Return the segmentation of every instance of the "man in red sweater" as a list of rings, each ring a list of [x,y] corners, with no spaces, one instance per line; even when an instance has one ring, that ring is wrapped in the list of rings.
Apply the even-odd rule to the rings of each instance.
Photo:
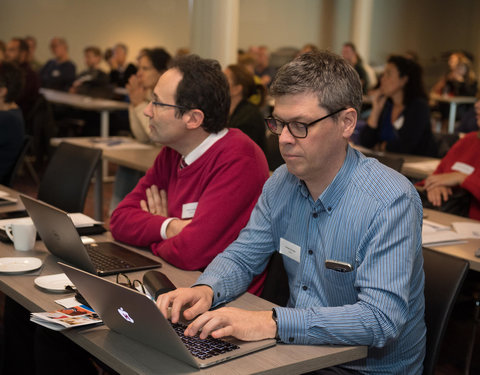
[[[150,247],[152,252],[178,268],[189,270],[203,270],[217,254],[221,252],[236,239],[241,229],[246,225],[253,208],[269,175],[266,159],[261,149],[243,133],[237,129],[226,129],[230,103],[229,86],[218,62],[189,55],[173,61],[171,68],[161,76],[153,92],[153,98],[143,113],[150,119],[150,137],[153,141],[164,145],[153,166],[119,205],[111,217],[110,228],[115,239],[135,246]],[[264,277],[263,273],[253,281],[249,291],[256,294],[260,294]]]

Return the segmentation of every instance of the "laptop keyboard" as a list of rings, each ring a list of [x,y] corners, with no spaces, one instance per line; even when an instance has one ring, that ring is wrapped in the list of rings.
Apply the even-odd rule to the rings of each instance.
[[[205,339],[200,339],[197,335],[192,337],[184,335],[185,325],[178,323],[171,323],[172,326],[185,345],[192,355],[200,359],[206,359],[222,354],[238,349],[239,349],[239,346],[220,339],[216,339],[210,336]]]
[[[119,258],[114,256],[110,256],[98,251],[96,245],[92,246],[90,244],[86,244],[85,247],[92,261],[95,265],[98,270],[107,271],[111,270],[124,269],[133,267],[133,265]]]

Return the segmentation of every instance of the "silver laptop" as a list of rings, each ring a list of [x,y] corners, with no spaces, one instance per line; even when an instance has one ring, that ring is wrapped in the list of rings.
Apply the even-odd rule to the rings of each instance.
[[[96,242],[86,245],[82,241],[72,221],[67,213],[43,202],[21,194],[20,198],[47,248],[54,255],[86,271],[100,275],[107,275],[122,272],[128,272],[161,267],[161,263],[130,250],[113,242]]]
[[[204,368],[262,349],[276,345],[276,341],[272,339],[253,342],[245,342],[230,338],[220,340],[209,338],[202,340],[196,336],[192,338],[183,336],[184,326],[176,326],[164,317],[153,301],[145,295],[137,291],[112,282],[59,262],[59,264],[64,272],[103,321],[110,329],[158,350],[168,355],[197,368]],[[202,343],[205,348],[191,348],[198,345]]]

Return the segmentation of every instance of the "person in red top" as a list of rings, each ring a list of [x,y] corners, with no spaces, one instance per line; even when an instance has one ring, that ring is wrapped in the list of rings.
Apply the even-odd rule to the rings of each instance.
[[[443,202],[448,200],[452,193],[452,188],[459,187],[464,189],[471,193],[471,198],[469,212],[469,217],[475,219],[480,220],[480,131],[475,131],[468,134],[455,143],[449,151],[441,161],[434,173],[424,181],[424,186],[426,190],[428,201],[435,206],[440,206]],[[480,100],[475,105],[477,124],[480,124]]]
[[[267,161],[261,149],[247,136],[237,129],[226,129],[230,103],[229,86],[218,62],[189,55],[175,59],[170,67],[159,79],[153,91],[153,99],[146,108],[144,114],[150,118],[150,139],[164,146],[153,165],[139,182],[132,192],[127,195],[112,214],[110,228],[115,239],[136,246],[150,247],[152,252],[178,268],[189,270],[203,270],[217,254],[221,252],[236,239],[240,231],[247,223],[251,212],[269,175]],[[260,295],[265,273],[253,280],[249,291]]]

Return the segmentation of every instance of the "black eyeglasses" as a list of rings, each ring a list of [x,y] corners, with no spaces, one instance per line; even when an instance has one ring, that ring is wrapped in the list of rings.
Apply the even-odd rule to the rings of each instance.
[[[342,108],[309,123],[305,123],[296,121],[287,122],[271,117],[265,118],[265,122],[268,128],[272,133],[277,135],[281,135],[284,127],[286,126],[293,137],[298,138],[306,138],[308,133],[308,128],[316,123],[334,115],[348,108]]]
[[[138,287],[140,287],[141,291],[145,294],[146,294],[145,288],[142,282],[141,281],[136,279],[132,282],[128,276],[126,274],[122,273],[118,273],[116,276],[116,283],[127,287],[139,291]]]
[[[157,106],[169,107],[174,108],[178,108],[182,109],[189,110],[190,108],[183,106],[176,105],[172,104],[169,104],[157,101],[151,100],[152,105]]]

